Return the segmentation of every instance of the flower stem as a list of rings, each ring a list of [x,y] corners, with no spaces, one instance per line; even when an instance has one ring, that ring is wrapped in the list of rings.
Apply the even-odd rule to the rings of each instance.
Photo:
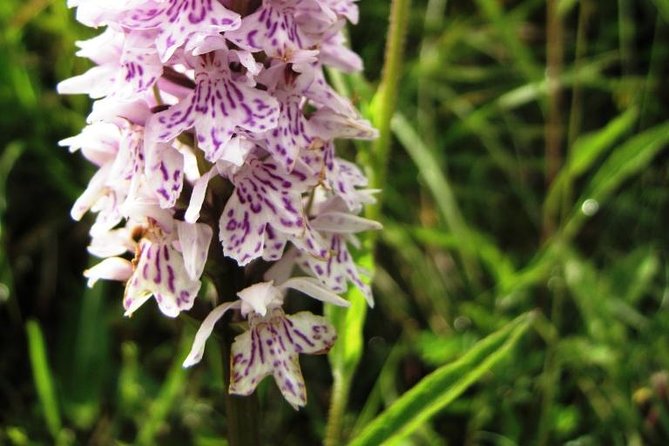
[[[361,155],[361,163],[365,168],[369,181],[369,187],[375,189],[385,186],[391,143],[391,120],[396,108],[399,82],[402,72],[402,59],[410,9],[411,0],[392,0],[381,83],[372,103],[371,115],[373,123],[379,130],[379,137],[374,143],[369,153]],[[346,364],[333,361],[333,385],[324,444],[328,446],[336,446],[341,444],[344,418],[353,375],[359,359],[350,357]],[[374,204],[367,206],[365,213],[367,218],[378,220],[381,208],[381,199]],[[376,237],[374,233],[365,234],[364,251],[374,252]]]
[[[385,186],[391,143],[391,120],[396,108],[399,82],[401,77],[404,46],[410,9],[411,0],[393,0],[391,8],[381,83],[372,103],[372,121],[379,131],[379,136],[374,143],[366,167],[371,189],[381,188]],[[374,204],[369,205],[366,210],[366,218],[379,219],[381,208],[381,199]]]
[[[559,14],[557,0],[548,0],[547,5],[546,51],[547,55],[546,73],[548,89],[548,116],[545,128],[545,142],[546,176],[545,181],[548,190],[551,186],[560,169],[562,162],[563,127],[561,110],[562,102],[562,86],[559,79],[563,69],[563,28],[561,18]],[[550,237],[555,231],[557,224],[557,216],[549,214],[544,216],[543,229],[544,238]]]
[[[233,446],[256,446],[260,444],[259,422],[259,403],[255,393],[248,396],[240,396],[232,395],[227,391],[230,383],[230,357],[235,334],[228,326],[222,333],[222,354],[224,379],[227,433],[228,445]],[[220,301],[235,296],[238,291],[244,288],[244,271],[232,261],[224,257],[221,249],[212,249],[209,255],[209,275],[215,288]],[[219,228],[214,228],[216,235]]]
[[[350,380],[345,377],[341,370],[333,370],[333,383],[332,394],[327,423],[324,444],[326,446],[338,446],[341,442],[341,429],[347,403],[348,395],[350,388]]]

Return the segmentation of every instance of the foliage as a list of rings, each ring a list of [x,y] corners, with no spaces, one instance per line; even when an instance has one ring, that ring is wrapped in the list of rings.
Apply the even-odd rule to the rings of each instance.
[[[343,442],[380,438],[374,429],[386,420],[400,420],[386,439],[412,426],[390,444],[551,444],[662,444],[669,439],[669,362],[668,267],[669,172],[666,70],[669,65],[669,17],[665,0],[621,0],[606,6],[593,0],[573,1],[413,0],[396,113],[390,127],[394,134],[383,195],[383,223],[374,266],[377,307],[367,313],[363,338],[340,336],[340,369],[350,375],[350,392],[340,435]],[[86,223],[73,224],[67,211],[91,174],[80,159],[57,147],[58,140],[79,132],[89,105],[83,97],[57,97],[54,83],[86,68],[86,62],[73,56],[74,41],[87,37],[60,0],[6,0],[0,4],[0,294],[0,444],[219,444],[226,431],[221,357],[207,353],[205,366],[184,372],[180,365],[196,325],[185,317],[172,322],[151,311],[140,312],[130,321],[122,317],[119,286],[86,288],[81,272],[86,266]],[[269,384],[259,388],[263,430],[267,444],[317,444],[324,437],[331,383],[325,358],[305,358],[302,363],[311,399],[306,409],[295,413]],[[352,44],[366,62],[366,79],[332,74],[333,80],[369,113],[376,110],[373,96],[380,81],[390,1],[360,1],[361,25],[350,30]],[[517,316],[532,313],[529,328],[519,337]],[[369,160],[368,146],[343,148]],[[561,167],[547,177],[546,164]],[[429,392],[437,375],[445,378]]]

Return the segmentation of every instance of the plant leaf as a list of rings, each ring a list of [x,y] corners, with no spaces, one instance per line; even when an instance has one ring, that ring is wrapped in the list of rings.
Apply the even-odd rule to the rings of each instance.
[[[395,440],[410,434],[456,399],[470,386],[479,379],[491,368],[505,358],[527,330],[532,319],[527,312],[499,330],[480,341],[466,354],[454,362],[441,367],[423,379],[415,386],[405,393],[373,421],[368,426],[361,434],[350,443],[352,446],[377,445],[389,440]]]

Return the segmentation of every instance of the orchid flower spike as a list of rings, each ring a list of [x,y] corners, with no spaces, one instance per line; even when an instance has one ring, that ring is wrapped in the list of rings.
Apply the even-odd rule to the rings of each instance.
[[[252,284],[214,309],[203,321],[184,366],[198,363],[215,325],[227,312],[234,311],[247,320],[249,329],[236,337],[232,347],[230,393],[248,395],[265,376],[272,375],[287,401],[296,408],[306,404],[305,387],[298,360],[299,353],[316,354],[328,352],[337,338],[333,326],[322,317],[310,313],[284,314],[283,303],[292,289],[332,305],[349,306],[341,296],[351,284],[361,290],[371,307],[374,303],[366,272],[357,266],[348,246],[356,246],[358,232],[381,229],[379,223],[359,217],[364,205],[375,201],[366,178],[356,165],[335,155],[335,139],[373,139],[378,133],[347,98],[337,93],[328,83],[323,69],[330,67],[349,72],[362,70],[361,59],[347,47],[342,27],[359,20],[356,0],[264,0],[252,3],[223,0],[68,0],[69,7],[77,7],[77,19],[88,26],[105,28],[98,37],[78,43],[78,55],[89,59],[96,65],[85,73],[60,82],[58,89],[61,94],[87,94],[96,101],[83,132],[60,142],[72,151],[78,151],[99,169],[70,212],[77,221],[89,212],[94,214],[89,252],[103,260],[83,273],[92,287],[99,279],[125,282],[122,306],[129,317],[153,297],[162,315],[174,318],[196,305],[206,270],[210,275],[221,268],[208,267],[225,256],[241,270],[267,264],[264,282]]]

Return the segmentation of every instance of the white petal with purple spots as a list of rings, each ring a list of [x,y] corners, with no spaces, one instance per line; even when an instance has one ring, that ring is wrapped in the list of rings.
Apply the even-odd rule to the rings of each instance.
[[[174,206],[181,193],[183,187],[184,169],[184,159],[183,155],[169,144],[162,143],[158,143],[150,147],[146,147],[146,165],[145,165],[147,180],[162,208],[170,208]]]
[[[234,258],[241,265],[245,265],[251,261],[264,255],[265,250],[276,253],[285,246],[285,236],[294,241],[307,238],[308,228],[306,224],[302,207],[301,194],[318,179],[301,162],[289,175],[273,162],[263,162],[256,158],[249,158],[246,165],[231,179],[236,189],[227,203],[220,220],[220,237],[225,255]],[[322,247],[311,246],[312,252],[321,253]]]
[[[332,347],[336,339],[336,334],[331,324],[322,317],[306,312],[301,312],[287,317],[280,308],[274,308],[265,316],[254,314],[250,315],[249,320],[250,327],[248,331],[236,337],[232,347],[232,367],[229,393],[247,395],[253,392],[260,381],[271,373],[278,387],[286,400],[296,409],[306,404],[306,390],[298,359],[300,353],[313,354],[324,354]]]
[[[161,61],[167,62],[177,49],[183,46],[188,51],[196,50],[196,46],[193,42],[202,42],[205,36],[215,36],[222,32],[238,28],[241,23],[239,15],[227,9],[216,0],[167,0],[162,2],[154,1],[147,1],[141,8],[136,8],[125,15],[121,22],[124,27],[136,30],[146,30],[157,29],[156,45]]]
[[[300,1],[294,0],[263,0],[262,6],[252,14],[244,18],[239,28],[226,34],[226,38],[241,48],[253,52],[264,51],[269,57],[282,57],[292,49],[306,49],[314,43],[302,33],[295,20],[295,4]]]
[[[152,241],[145,238],[140,241],[134,271],[127,283],[123,303],[126,310],[125,315],[129,316],[150,297],[154,296],[162,313],[169,317],[176,317],[181,311],[191,309],[201,285],[201,281],[191,279],[187,273],[182,254],[175,249],[168,240]]]
[[[201,57],[195,73],[196,85],[194,92],[174,106],[153,116],[148,126],[147,132],[151,139],[164,142],[174,139],[181,133],[194,127],[199,148],[203,150],[207,159],[212,163],[220,159],[236,159],[237,155],[227,153],[229,143],[235,133],[241,130],[253,133],[261,133],[274,128],[277,124],[279,109],[278,101],[265,92],[248,85],[247,81],[241,82],[231,78],[227,62],[227,52],[220,52]]]

